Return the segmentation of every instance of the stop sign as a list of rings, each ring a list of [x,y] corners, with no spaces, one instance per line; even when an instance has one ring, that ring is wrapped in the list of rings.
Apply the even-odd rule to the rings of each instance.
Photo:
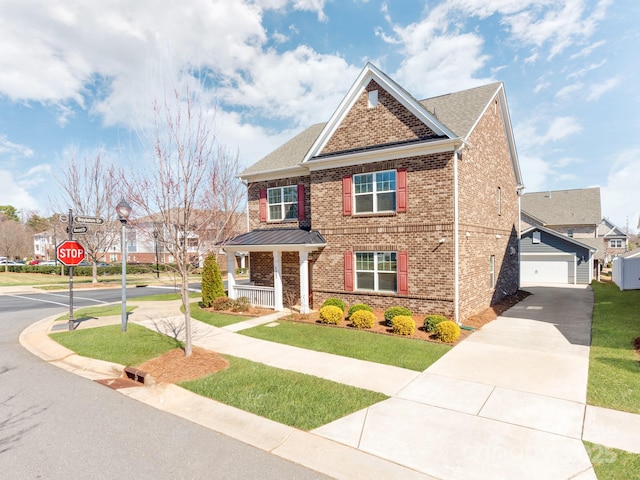
[[[56,257],[64,266],[76,266],[85,259],[85,249],[79,242],[72,240],[66,240],[57,246],[56,251]]]

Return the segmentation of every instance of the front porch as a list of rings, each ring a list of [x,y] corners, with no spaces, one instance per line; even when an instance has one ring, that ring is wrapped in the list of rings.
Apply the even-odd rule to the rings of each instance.
[[[272,308],[276,311],[284,310],[285,285],[288,292],[297,294],[300,306],[300,313],[310,313],[310,264],[309,255],[326,246],[326,240],[317,232],[300,229],[279,228],[275,229],[254,230],[231,239],[223,249],[227,253],[228,285],[229,298],[247,297],[252,305],[267,308]],[[250,264],[252,285],[241,285],[236,282],[235,271],[235,255],[240,250],[254,256],[260,256],[262,262],[252,260]],[[283,256],[287,259],[283,266]],[[257,272],[260,268],[264,271]]]

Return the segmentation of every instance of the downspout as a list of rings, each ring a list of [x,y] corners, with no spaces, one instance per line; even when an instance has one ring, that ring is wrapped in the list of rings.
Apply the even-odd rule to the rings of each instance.
[[[517,244],[518,266],[518,273],[517,271],[518,279],[517,278],[518,289],[522,288],[521,287],[521,271],[520,273],[521,265],[521,249],[520,245],[521,237],[521,197],[525,189],[524,185],[517,185],[516,188],[518,199],[518,215],[517,238]]]
[[[459,234],[459,204],[458,173],[458,169],[459,151],[464,147],[464,143],[462,146],[454,150],[454,317],[455,323],[459,325],[461,324],[459,316]]]

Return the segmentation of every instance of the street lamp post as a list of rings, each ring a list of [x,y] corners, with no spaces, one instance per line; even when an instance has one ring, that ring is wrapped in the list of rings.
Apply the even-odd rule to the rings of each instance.
[[[122,225],[121,247],[122,263],[122,316],[121,320],[122,332],[126,332],[127,326],[126,297],[126,262],[127,256],[126,233],[126,225],[131,211],[131,207],[123,197],[116,207],[116,211],[119,219]]]
[[[157,279],[159,279],[159,265],[158,244],[158,239],[159,233],[157,227],[154,227],[154,233],[153,231],[154,239],[155,256],[156,264],[156,269]]]

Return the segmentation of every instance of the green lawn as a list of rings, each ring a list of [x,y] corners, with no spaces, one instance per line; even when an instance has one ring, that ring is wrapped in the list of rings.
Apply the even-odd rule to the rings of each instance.
[[[598,479],[601,480],[636,480],[640,479],[640,455],[595,444],[584,442],[587,451],[589,455]]]
[[[152,295],[133,298],[129,299],[129,301],[133,302],[144,301],[170,301],[177,300],[181,299],[181,293],[166,293],[164,294],[158,294]],[[201,293],[199,292],[189,292],[189,298],[201,298]]]
[[[295,428],[310,430],[389,398],[382,394],[345,385],[308,375],[276,368],[239,358],[226,356],[230,364],[228,368],[197,380],[181,383],[180,386],[201,395]]]
[[[82,356],[118,363],[127,366],[136,366],[150,359],[160,356],[170,350],[183,347],[179,341],[135,324],[129,323],[126,332],[121,332],[121,324],[77,330],[69,332],[50,333],[51,338],[71,350]]]
[[[316,351],[331,353],[348,357],[420,371],[424,370],[449,351],[451,347],[447,345],[368,332],[343,328],[335,328],[319,325],[286,321],[279,321],[277,327],[259,326],[238,332],[244,335],[252,337],[300,347]]]
[[[87,307],[76,310],[74,310],[74,320],[77,321],[86,319],[110,316],[121,315],[122,311],[122,305],[97,306]],[[57,318],[55,321],[68,321],[69,317],[68,313]],[[136,306],[131,306],[127,305],[126,310],[129,313],[138,307]]]
[[[640,337],[640,290],[622,291],[613,283],[602,283],[594,282],[592,286],[595,294],[595,301],[593,317],[587,398],[588,404],[640,414],[640,359],[634,351],[632,344],[634,338]]]
[[[199,306],[199,302],[191,302],[190,307],[191,317],[195,319],[216,327],[223,327],[232,324],[238,323],[253,318],[240,315],[234,315],[216,312],[211,312],[204,310]]]

